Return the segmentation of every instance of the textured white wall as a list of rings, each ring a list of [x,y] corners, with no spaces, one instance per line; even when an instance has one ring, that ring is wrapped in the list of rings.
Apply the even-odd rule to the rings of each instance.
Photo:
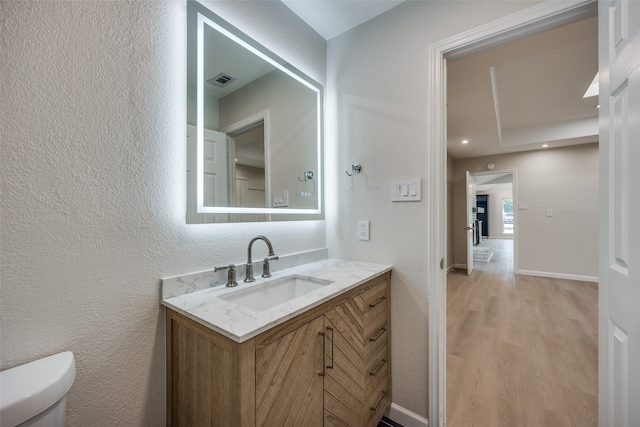
[[[75,352],[78,372],[68,400],[68,426],[164,426],[165,410],[164,322],[160,302],[160,278],[197,271],[232,262],[244,262],[249,239],[259,233],[269,235],[279,255],[325,247],[325,221],[265,224],[185,225],[185,99],[186,4],[184,0],[96,1],[4,1],[0,2],[1,29],[0,52],[1,207],[0,369],[6,368],[64,350]],[[326,43],[278,1],[209,2],[217,12],[316,79],[325,82]]]
[[[424,180],[428,176],[426,139],[427,127],[428,71],[427,54],[429,45],[530,6],[536,2],[510,1],[407,1],[373,20],[329,41],[327,82],[328,94],[328,153],[327,222],[330,256],[392,264],[394,268],[391,284],[393,399],[395,403],[422,416],[427,416],[427,398],[428,308],[426,276],[430,268],[439,268],[427,264],[427,211],[424,193],[421,203],[390,203],[390,184],[392,179],[420,177]],[[356,224],[358,219],[369,219],[371,223],[371,241],[356,241]],[[355,162],[362,163],[362,174],[349,178],[344,172]]]
[[[517,170],[516,196],[519,202],[527,202],[527,210],[521,210],[514,206],[517,223],[518,269],[528,271],[594,277],[598,277],[598,143],[560,148],[456,160],[454,164],[456,180],[454,184],[454,191],[457,196],[454,200],[454,210],[459,211],[464,203],[464,181],[465,171],[477,172],[486,171],[486,163],[494,162],[497,170]],[[462,230],[466,221],[457,216],[454,228],[455,264],[466,264],[465,234]],[[546,217],[547,208],[553,209],[553,217]]]

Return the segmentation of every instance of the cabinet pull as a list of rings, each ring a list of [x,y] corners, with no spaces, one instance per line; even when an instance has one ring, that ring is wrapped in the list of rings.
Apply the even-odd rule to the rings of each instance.
[[[377,369],[376,369],[368,374],[371,376],[375,376],[382,368],[386,363],[388,361],[385,359],[381,359],[381,362]]]
[[[381,399],[375,407],[370,407],[370,410],[375,412],[378,411],[379,408],[386,398],[387,397],[387,393],[386,391],[382,391],[383,395]]]
[[[327,369],[333,369],[334,367],[334,331],[332,327],[326,327],[327,330],[331,331],[331,364],[326,366]]]
[[[384,327],[380,329],[378,333],[375,337],[369,339],[370,342],[374,342],[378,340],[386,331],[387,329]]]
[[[324,332],[318,332],[318,336],[322,336],[323,343],[322,348],[323,359],[322,364],[322,372],[318,372],[318,375],[324,377],[326,373],[325,366],[326,365],[325,360],[326,351],[325,353],[326,339],[326,337]]]
[[[386,296],[381,296],[379,300],[374,304],[369,304],[370,309],[371,308],[374,308],[385,300],[386,300]]]

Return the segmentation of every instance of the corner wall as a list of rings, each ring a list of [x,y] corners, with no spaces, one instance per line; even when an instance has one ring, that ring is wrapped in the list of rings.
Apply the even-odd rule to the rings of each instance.
[[[160,279],[246,260],[247,242],[258,233],[268,235],[279,255],[326,247],[325,221],[304,221],[295,223],[186,225],[186,200],[186,1],[54,1],[4,0],[0,2],[2,29],[0,33],[0,128],[2,133],[0,216],[0,370],[70,349],[76,356],[77,375],[68,397],[67,426],[165,426],[165,370],[164,315],[160,305]],[[279,1],[209,1],[215,11],[320,82],[326,81],[326,42]],[[255,245],[256,257],[267,248]]]

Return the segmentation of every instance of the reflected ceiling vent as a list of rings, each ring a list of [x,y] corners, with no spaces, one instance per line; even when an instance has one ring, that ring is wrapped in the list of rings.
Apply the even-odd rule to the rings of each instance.
[[[218,87],[223,88],[225,87],[237,79],[225,73],[219,73],[219,74],[208,80],[206,81],[209,83]]]

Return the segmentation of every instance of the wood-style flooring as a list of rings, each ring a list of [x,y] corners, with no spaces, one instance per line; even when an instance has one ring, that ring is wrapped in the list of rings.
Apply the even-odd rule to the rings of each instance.
[[[490,262],[476,262],[473,274],[469,277],[464,270],[455,270],[447,276],[447,423],[451,427],[470,426],[507,426],[511,427],[540,426],[597,426],[597,283],[514,275],[512,240],[487,240],[496,253]]]

